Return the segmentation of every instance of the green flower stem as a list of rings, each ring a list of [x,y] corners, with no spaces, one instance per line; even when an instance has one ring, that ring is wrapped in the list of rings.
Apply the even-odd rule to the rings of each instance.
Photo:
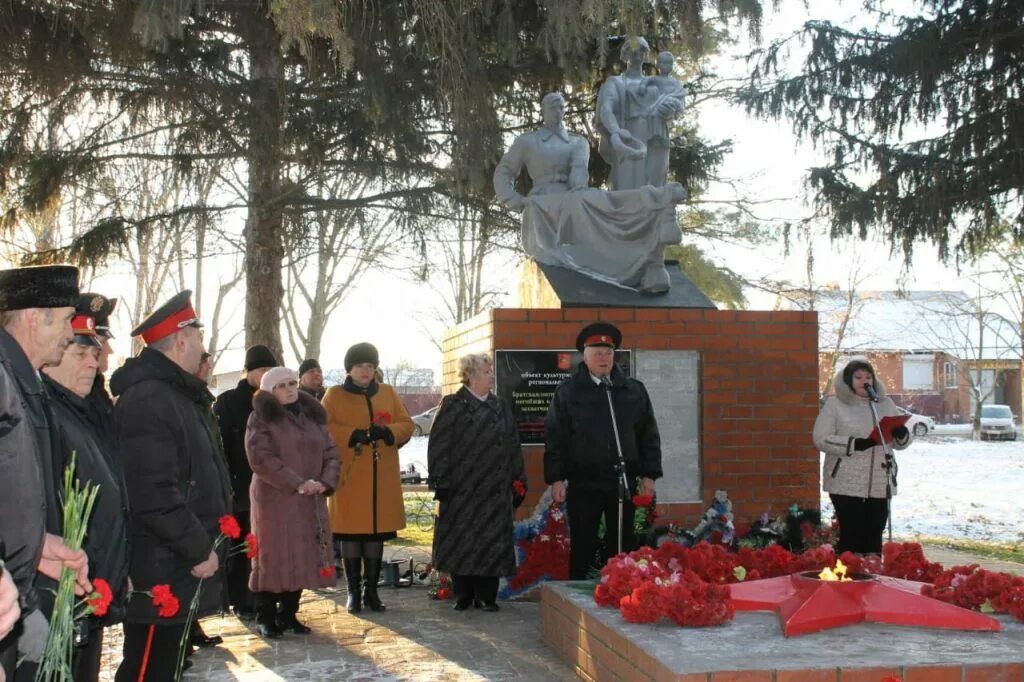
[[[196,619],[204,579],[200,579],[195,592],[191,600],[181,641],[179,643],[179,649],[175,673],[175,682],[180,682],[183,672],[183,665],[186,658],[187,647],[191,647],[191,633],[192,627]],[[227,537],[220,533],[212,546],[211,552],[215,552]]]

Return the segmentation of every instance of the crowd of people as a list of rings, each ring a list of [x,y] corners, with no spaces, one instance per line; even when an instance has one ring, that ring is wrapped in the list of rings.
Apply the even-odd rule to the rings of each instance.
[[[123,657],[116,680],[173,680],[182,641],[201,646],[219,643],[196,626],[187,633],[189,604],[197,593],[199,616],[230,609],[241,619],[255,618],[259,634],[266,639],[311,632],[298,618],[301,592],[334,585],[339,568],[344,568],[348,613],[386,610],[378,591],[385,543],[405,526],[398,450],[413,436],[414,426],[394,388],[381,382],[379,351],[369,343],[356,343],[344,354],[345,382],[325,389],[322,370],[315,358],[289,370],[268,346],[256,345],[246,350],[243,379],[215,399],[208,387],[212,367],[189,290],[178,293],[131,331],[145,346],[107,378],[114,298],[79,291],[78,271],[67,265],[0,270],[0,680],[34,680],[45,646],[56,584],[65,568],[74,576],[77,595],[89,595],[100,578],[110,587],[110,608],[88,617],[75,632],[74,680],[98,680],[104,627],[123,623]],[[565,503],[569,522],[570,579],[587,578],[617,552],[634,550],[632,493],[653,494],[662,472],[660,435],[650,397],[643,383],[623,372],[614,358],[623,336],[616,326],[600,321],[582,328],[575,343],[583,362],[555,390],[545,421],[544,477],[555,503]],[[528,492],[521,446],[511,407],[494,393],[494,367],[488,354],[471,354],[459,359],[460,389],[442,399],[428,445],[429,484],[439,505],[432,564],[453,577],[454,610],[497,611],[498,578],[514,574],[513,517]],[[835,395],[825,402],[814,429],[814,443],[827,455],[822,476],[840,519],[839,551],[878,553],[894,484],[885,447],[868,436],[876,416],[897,413],[870,364],[856,358],[838,369]],[[61,481],[72,459],[78,479],[99,487],[82,548],[72,549],[63,539]],[[260,551],[240,553],[217,541],[229,513],[242,533],[256,535]],[[154,597],[157,589],[169,588],[184,606],[171,614]],[[905,448],[911,440],[905,426],[892,429],[893,447]]]

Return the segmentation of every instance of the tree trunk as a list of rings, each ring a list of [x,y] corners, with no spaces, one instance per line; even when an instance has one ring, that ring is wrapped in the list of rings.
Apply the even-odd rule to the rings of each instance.
[[[283,297],[282,268],[283,264],[282,133],[284,126],[284,64],[279,49],[279,39],[271,19],[263,12],[245,12],[242,17],[242,32],[247,38],[251,65],[248,164],[248,211],[245,230],[246,247],[245,256],[245,342],[247,347],[256,344],[265,344],[279,357],[283,350],[280,332],[280,314]]]

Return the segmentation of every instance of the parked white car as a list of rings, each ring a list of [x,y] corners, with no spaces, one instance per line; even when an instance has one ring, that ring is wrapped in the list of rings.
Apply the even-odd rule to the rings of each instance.
[[[982,440],[1016,440],[1017,436],[1013,413],[1008,405],[998,404],[982,405],[980,435]]]
[[[436,406],[426,411],[411,418],[415,426],[414,431],[414,436],[425,436],[430,434],[433,421],[439,406]]]
[[[901,407],[897,407],[900,414],[911,416],[906,423],[906,427],[916,436],[923,436],[934,430],[936,425],[934,419],[928,416],[913,413]]]

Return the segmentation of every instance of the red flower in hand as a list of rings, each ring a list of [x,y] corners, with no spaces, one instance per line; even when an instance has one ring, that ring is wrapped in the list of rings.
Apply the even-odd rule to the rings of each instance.
[[[517,479],[512,482],[512,488],[514,493],[522,497],[526,495],[527,489],[521,480]]]
[[[227,514],[219,518],[220,533],[230,539],[237,540],[241,535],[241,528],[234,516]]]
[[[253,533],[248,533],[244,542],[245,550],[245,554],[247,558],[253,558],[257,556],[259,548],[257,538]]]
[[[372,420],[374,424],[388,424],[392,423],[392,416],[389,412],[385,411],[379,411],[374,413],[373,420]]]
[[[92,581],[94,590],[87,598],[86,602],[91,614],[100,617],[105,616],[112,601],[113,597],[112,591],[108,582],[100,577]]]
[[[437,598],[440,600],[447,600],[451,598],[452,594],[452,590],[448,587],[442,587],[437,590]]]
[[[635,495],[632,497],[632,501],[635,507],[648,507],[652,504],[653,500],[653,495]]]
[[[152,601],[158,611],[158,615],[163,618],[169,618],[175,616],[179,610],[179,602],[176,596],[172,593],[169,585],[165,584],[161,585],[154,585],[151,590]]]
[[[330,577],[334,575],[336,570],[334,566],[329,566],[331,567],[320,568],[319,573],[320,577]]]

